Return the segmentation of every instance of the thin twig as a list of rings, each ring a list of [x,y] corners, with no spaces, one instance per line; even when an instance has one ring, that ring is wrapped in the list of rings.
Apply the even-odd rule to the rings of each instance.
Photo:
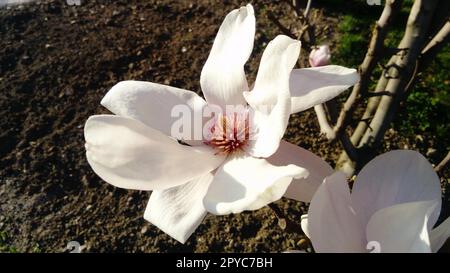
[[[305,10],[303,14],[304,18],[307,19],[309,14],[312,1],[313,0],[308,0],[307,3]]]
[[[447,21],[444,25],[439,31],[424,48],[421,53],[420,64],[421,67],[429,63],[449,40],[450,40],[450,21]]]
[[[304,24],[298,32],[297,39],[298,40],[304,42],[304,41],[303,37],[306,32],[307,34],[307,30],[311,27],[310,26],[307,22],[306,24]]]
[[[301,235],[305,235],[300,225],[295,222],[291,221],[276,204],[272,203],[271,202],[268,206],[274,213],[276,216],[278,220],[278,224],[282,230],[286,231],[285,232],[301,234]]]
[[[450,161],[450,151],[449,151],[446,156],[434,169],[437,173],[441,173],[442,172],[447,168]]]
[[[382,91],[378,92],[368,92],[366,95],[366,97],[370,97],[385,96],[392,96],[393,94],[391,92],[387,91]]]
[[[274,23],[280,30],[284,34],[288,36],[293,39],[297,39],[296,38],[289,29],[284,26],[274,15],[273,12],[269,11],[268,15],[268,19]]]
[[[323,104],[320,104],[313,107],[317,116],[321,133],[325,135],[328,139],[335,139],[335,133],[332,127],[328,121],[327,115]]]
[[[295,12],[295,14],[297,17],[300,16],[301,12],[300,14],[300,1],[298,0],[292,0],[291,5],[293,8]]]

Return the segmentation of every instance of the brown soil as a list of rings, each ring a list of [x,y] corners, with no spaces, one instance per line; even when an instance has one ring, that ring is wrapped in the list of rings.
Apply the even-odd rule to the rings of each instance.
[[[47,1],[8,9],[0,7],[0,116],[0,231],[7,234],[6,243],[21,251],[64,252],[68,241],[79,241],[89,252],[165,252],[184,251],[207,252],[278,252],[297,248],[302,235],[285,233],[278,227],[276,218],[270,209],[264,208],[255,212],[220,217],[209,215],[186,244],[180,244],[141,218],[150,193],[114,188],[97,177],[86,162],[84,152],[83,125],[90,115],[108,112],[98,104],[104,95],[116,82],[129,79],[152,81],[192,90],[199,90],[199,75],[210,49],[217,30],[226,13],[245,3],[240,1],[99,1],[84,3],[80,6],[69,6],[63,1]],[[313,111],[308,111],[294,116],[285,138],[315,152],[331,163],[336,159],[339,146],[321,139]],[[268,11],[276,8],[275,14],[285,22],[292,20],[292,11],[283,1],[254,1],[257,20],[256,46],[247,69],[254,77],[264,46],[280,32],[267,18]],[[328,11],[319,6],[312,11],[321,41],[336,43],[335,30],[339,14]],[[281,199],[277,204],[297,222],[306,208],[304,204]],[[390,149],[406,144],[393,133]]]

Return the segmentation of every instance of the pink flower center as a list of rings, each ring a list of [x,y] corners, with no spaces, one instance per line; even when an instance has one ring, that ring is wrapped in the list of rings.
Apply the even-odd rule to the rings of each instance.
[[[246,145],[250,138],[250,129],[249,116],[248,112],[242,113],[236,113],[236,112],[229,115],[224,115],[220,114],[214,118],[213,123],[209,128],[209,134],[206,138],[205,144],[210,146],[217,150],[216,154],[229,154],[238,150],[242,150]]]

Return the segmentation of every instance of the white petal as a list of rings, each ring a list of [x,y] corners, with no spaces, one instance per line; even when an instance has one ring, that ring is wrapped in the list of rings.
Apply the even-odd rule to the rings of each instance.
[[[380,252],[385,253],[427,253],[431,252],[428,229],[427,227],[429,218],[432,213],[440,202],[432,200],[433,201],[425,201],[405,203],[384,208],[376,212],[369,221],[366,229],[367,239],[369,242],[373,241],[378,243],[380,248]]]
[[[245,101],[241,92],[248,90],[248,86],[244,70],[244,65],[248,59],[252,51],[255,31],[255,20],[254,11],[252,5],[248,4],[247,6],[234,10],[228,14],[220,27],[209,56],[203,68],[200,81],[203,92],[208,104],[214,104],[223,107],[226,105],[244,105]]]
[[[435,228],[430,232],[430,240],[432,252],[437,252],[444,244],[450,236],[450,217],[445,220],[445,221]]]
[[[200,224],[206,215],[206,210],[204,209],[202,201],[213,178],[212,173],[208,173],[187,183],[179,186],[163,190],[153,191],[144,214],[144,218],[172,237],[184,244],[186,241]]]
[[[188,131],[189,137],[184,137],[185,140],[191,140],[195,138],[193,130],[194,126],[199,126],[199,137],[201,140],[202,120],[202,111],[206,104],[204,100],[194,92],[155,83],[139,81],[122,81],[115,85],[105,96],[100,103],[114,114],[124,117],[132,118],[140,121],[152,128],[160,131],[166,135],[176,137],[171,134],[172,127],[176,121],[180,119],[182,114],[188,114],[190,129]],[[200,117],[200,124],[194,124],[196,118]]]
[[[354,211],[351,206],[350,193],[345,174],[341,172],[337,172],[326,178],[322,185],[318,189],[311,202],[308,213],[308,225],[307,230],[314,248],[316,252],[361,252],[365,251],[364,230],[360,227]]]
[[[441,200],[441,193],[440,182],[438,177],[430,163],[418,152],[406,150],[395,150],[378,156],[368,163],[358,174],[352,190],[352,201],[355,209],[360,217],[362,225],[366,225],[372,215],[380,209],[398,204],[409,202],[435,200]],[[441,206],[439,204],[430,219],[429,224],[430,231],[436,222],[439,216]]]
[[[255,210],[279,199],[282,197],[293,178],[299,178],[308,176],[308,171],[295,165],[291,165],[279,167],[269,164],[266,160],[249,157],[245,155],[235,155],[227,161],[218,169],[212,182],[204,199],[204,204],[207,211],[218,215],[241,212],[245,210]]]
[[[292,100],[292,108],[291,113],[295,113],[303,111],[316,105],[327,101],[337,96],[351,86],[359,81],[359,76],[357,70],[335,65],[329,65],[320,67],[297,69],[293,70],[290,77],[290,88]]]
[[[286,130],[289,119],[289,112],[290,98],[285,99],[280,99],[279,101],[269,115],[256,111],[252,117],[253,119],[250,123],[255,126],[253,138],[249,141],[247,146],[245,147],[245,151],[254,157],[267,158],[274,154],[278,149],[282,138]]]
[[[321,158],[306,150],[283,140],[275,154],[267,159],[271,164],[278,166],[282,165],[293,164],[307,169],[309,173],[308,177],[300,179],[294,179],[287,190],[284,196],[285,197],[304,202],[310,202],[314,194],[322,183],[324,178],[330,175],[334,172],[331,166]]]
[[[192,147],[178,144],[176,141],[136,120],[110,115],[99,115],[90,117],[86,123],[84,130],[86,145],[86,154],[88,161],[94,172],[107,182],[115,186],[128,189],[146,190],[165,189],[185,183],[218,167],[225,159],[221,156],[215,156],[213,150],[206,146]]]
[[[289,78],[292,70],[297,60],[300,53],[301,45],[300,41],[292,39],[284,35],[279,35],[268,44],[263,54],[260,64],[254,88],[251,92],[244,92],[245,99],[253,108],[258,109],[262,107],[269,107],[276,104],[280,93],[289,94]]]
[[[301,227],[305,235],[309,238],[310,238],[310,235],[308,227],[308,214],[303,214],[305,215],[301,215]]]
[[[252,156],[259,157],[268,157],[276,151],[287,127],[290,114],[291,104],[291,100],[289,90],[289,76],[298,58],[300,51],[301,43],[286,36],[280,35],[268,44],[263,54],[254,88],[251,92],[244,92],[245,100],[255,109],[254,122],[258,131],[255,140],[250,142],[250,146],[248,151]]]

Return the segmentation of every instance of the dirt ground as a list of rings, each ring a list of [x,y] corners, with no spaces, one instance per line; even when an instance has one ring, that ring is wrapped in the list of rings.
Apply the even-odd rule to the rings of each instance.
[[[124,1],[83,1],[82,6],[68,6],[65,1],[44,1],[8,9],[0,8],[0,158],[0,231],[6,234],[5,242],[19,251],[36,252],[63,252],[69,241],[79,241],[90,252],[278,252],[299,248],[300,234],[284,233],[278,226],[276,217],[270,209],[264,208],[255,212],[220,217],[209,214],[194,234],[183,246],[144,220],[143,213],[150,193],[114,188],[97,177],[90,168],[85,158],[83,131],[84,123],[91,114],[108,113],[98,102],[114,84],[122,80],[145,80],[193,90],[200,90],[199,77],[217,30],[226,13],[246,3],[241,1]],[[312,110],[293,116],[285,138],[318,154],[331,163],[336,159],[339,144],[331,144],[319,137],[318,125]],[[267,16],[271,10],[285,23],[292,18],[292,11],[284,1],[253,1],[257,18],[256,45],[247,69],[254,78],[264,46],[280,32]],[[335,29],[341,14],[331,12],[318,4],[312,11],[320,39],[333,45],[337,40]],[[297,222],[306,208],[304,204],[283,199],[276,204]],[[393,130],[388,136],[390,149],[407,146],[415,148],[415,142],[399,138]],[[425,153],[429,144],[417,148]]]

